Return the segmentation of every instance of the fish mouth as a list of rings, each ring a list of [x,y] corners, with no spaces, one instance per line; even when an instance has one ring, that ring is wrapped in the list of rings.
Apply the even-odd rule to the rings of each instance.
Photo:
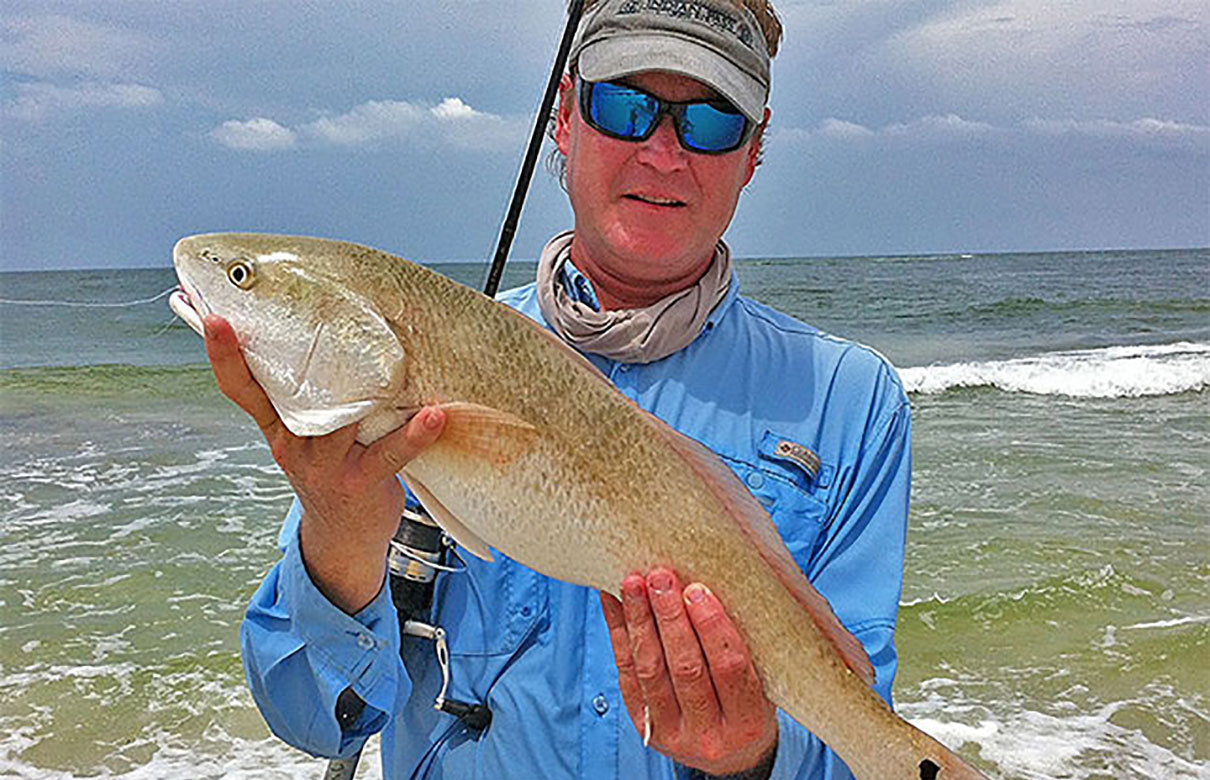
[[[205,336],[201,313],[193,302],[193,298],[183,284],[169,296],[169,305],[172,311],[200,336]]]

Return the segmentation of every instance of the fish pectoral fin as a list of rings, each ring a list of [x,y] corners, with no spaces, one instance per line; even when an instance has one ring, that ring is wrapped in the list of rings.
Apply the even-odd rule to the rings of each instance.
[[[529,450],[538,435],[537,427],[512,414],[489,407],[468,402],[448,402],[437,406],[446,414],[446,422],[439,439],[441,444],[476,458],[498,465],[505,465]]]
[[[443,530],[451,536],[455,542],[479,558],[489,562],[494,560],[489,545],[457,519],[445,506],[422,482],[413,475],[408,473],[405,467],[401,474],[405,484]]]

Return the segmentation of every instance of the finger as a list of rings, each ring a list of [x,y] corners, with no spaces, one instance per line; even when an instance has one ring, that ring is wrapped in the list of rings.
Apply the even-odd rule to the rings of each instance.
[[[600,595],[602,609],[610,634],[611,646],[618,671],[618,679],[619,689],[633,724],[640,734],[643,732],[643,714],[644,700],[637,676],[623,607],[621,602],[612,595],[602,591]]]
[[[661,735],[670,729],[675,730],[680,722],[680,712],[666,664],[662,642],[649,604],[646,583],[643,577],[630,574],[622,583],[622,602],[637,678],[644,702],[648,708],[656,743],[662,743]]]
[[[218,385],[221,392],[252,417],[268,440],[282,427],[279,416],[261,387],[251,374],[240,350],[236,336],[229,323],[216,315],[210,314],[203,319],[206,352]]]
[[[716,596],[706,586],[695,582],[685,589],[684,596],[686,611],[700,640],[714,683],[723,720],[734,722],[760,714],[772,707],[765,696],[762,684],[753,664],[746,644]]]
[[[376,441],[359,456],[366,469],[367,477],[372,481],[378,481],[396,473],[439,437],[445,423],[445,413],[437,407],[425,407],[411,418],[406,425]]]
[[[656,569],[647,576],[647,590],[662,644],[667,668],[686,730],[691,733],[700,734],[717,726],[720,720],[720,708],[705,656],[694,628],[686,612],[682,590],[676,577],[667,569]]]

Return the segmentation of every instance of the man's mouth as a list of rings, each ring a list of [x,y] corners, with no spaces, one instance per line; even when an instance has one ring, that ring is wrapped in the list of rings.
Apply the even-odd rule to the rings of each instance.
[[[687,204],[680,200],[674,198],[645,194],[631,193],[624,196],[627,199],[633,200],[657,206],[666,207],[682,207]]]

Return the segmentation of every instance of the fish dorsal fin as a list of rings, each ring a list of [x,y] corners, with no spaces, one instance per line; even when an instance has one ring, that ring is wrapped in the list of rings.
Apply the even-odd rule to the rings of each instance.
[[[493,558],[489,545],[471,531],[447,509],[419,479],[408,473],[406,468],[400,473],[406,485],[438,524],[447,533],[462,547],[481,559],[491,562]]]
[[[704,482],[717,492],[717,496],[739,521],[744,534],[749,537],[777,577],[801,605],[819,630],[830,642],[847,667],[865,683],[872,686],[874,682],[874,672],[863,647],[857,639],[842,626],[828,602],[810,583],[791,557],[768,513],[716,454],[698,442],[675,431],[657,418],[652,417],[689,466],[702,477]]]
[[[443,445],[459,451],[472,457],[499,465],[507,464],[529,449],[539,433],[535,426],[510,413],[482,405],[468,402],[448,402],[437,405],[445,413],[446,421],[438,442]]]

